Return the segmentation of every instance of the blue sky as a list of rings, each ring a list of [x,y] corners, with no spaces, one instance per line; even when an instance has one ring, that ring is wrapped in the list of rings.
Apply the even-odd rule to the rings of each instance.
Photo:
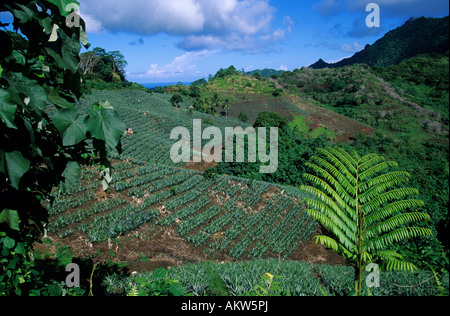
[[[142,83],[188,82],[205,77],[231,65],[247,71],[264,68],[291,70],[312,64],[321,58],[329,62],[334,62],[354,54],[383,36],[386,32],[403,24],[411,17],[441,17],[449,15],[449,4],[447,0],[305,0],[141,0],[78,0],[80,4],[80,13],[87,24],[88,39],[92,47],[101,47],[109,51],[120,50],[128,61],[127,80]],[[369,14],[366,10],[367,3],[376,2],[380,6],[381,28],[368,28],[365,21]]]

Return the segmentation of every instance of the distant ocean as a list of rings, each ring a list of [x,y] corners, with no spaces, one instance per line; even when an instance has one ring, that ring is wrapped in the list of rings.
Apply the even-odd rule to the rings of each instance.
[[[176,85],[179,83],[177,82],[174,82],[170,83],[142,83],[141,85],[147,88],[148,89],[154,89],[156,87],[164,87],[169,86]],[[182,82],[184,86],[185,85],[191,85],[191,83],[189,82]]]

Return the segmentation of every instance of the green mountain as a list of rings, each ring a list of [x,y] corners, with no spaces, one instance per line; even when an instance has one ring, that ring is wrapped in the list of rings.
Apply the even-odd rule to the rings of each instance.
[[[259,69],[248,72],[245,74],[250,76],[255,74],[259,74],[263,77],[279,76],[285,72],[282,70],[277,70],[265,68],[266,69]]]
[[[414,20],[411,19],[402,26],[389,32],[383,37],[372,45],[367,45],[365,49],[351,57],[334,64],[328,64],[321,59],[317,62],[310,66],[310,68],[317,69],[342,67],[357,64],[366,64],[372,66],[387,66],[396,65],[405,60],[421,54],[433,53],[434,52],[445,54],[449,49],[449,16],[442,18],[421,18]]]

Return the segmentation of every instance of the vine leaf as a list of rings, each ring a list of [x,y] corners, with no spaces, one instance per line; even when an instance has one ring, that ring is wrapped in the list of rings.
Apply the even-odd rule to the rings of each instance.
[[[66,109],[75,110],[74,101],[72,97],[71,103],[64,98],[67,97],[65,98],[71,97],[54,88],[49,88],[48,91],[48,101],[53,104],[58,108],[62,109]]]
[[[28,111],[34,115],[41,117],[47,101],[47,95],[44,90],[37,81],[30,79],[26,77],[21,73],[9,73],[6,79],[10,85],[10,91],[14,91],[15,93],[11,95],[11,101],[17,104],[21,104],[25,105],[24,109]]]
[[[76,162],[70,160],[67,164],[65,169],[62,175],[65,179],[65,181],[60,184],[60,187],[63,192],[65,192],[71,187],[72,187],[77,184],[77,178],[78,180],[80,175],[79,173],[81,169],[80,165]]]
[[[106,103],[95,105],[92,109],[88,111],[88,118],[87,122],[88,130],[93,138],[106,142],[107,151],[111,151],[118,147],[120,138],[124,133],[126,129],[126,125],[125,124],[117,113],[113,109],[107,101]]]
[[[87,126],[86,126],[85,122],[86,115],[78,115],[76,111],[65,109],[60,110],[51,118],[62,137],[64,147],[65,146],[72,146],[86,139]]]
[[[11,186],[15,188],[15,189],[19,189],[19,184],[22,177],[30,168],[30,161],[22,156],[21,152],[15,151],[9,153],[5,152],[0,148],[0,172],[4,173],[11,182]]]
[[[19,225],[20,221],[19,219],[18,212],[14,210],[4,209],[0,214],[0,224],[2,223],[6,223],[10,228],[14,230],[19,231]]]
[[[14,122],[15,117],[15,113],[17,109],[17,105],[16,105],[11,102],[10,95],[7,91],[3,90],[0,90],[0,118],[8,128],[17,129],[17,127],[15,123]]]

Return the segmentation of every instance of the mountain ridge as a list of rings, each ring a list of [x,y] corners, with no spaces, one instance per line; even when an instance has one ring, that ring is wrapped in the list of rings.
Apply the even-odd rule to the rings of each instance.
[[[390,31],[372,45],[368,45],[361,51],[348,58],[342,60],[336,63],[327,63],[321,58],[315,63],[308,67],[313,69],[336,68],[357,64],[366,64],[370,66],[388,66],[400,64],[403,61],[421,54],[434,53],[446,53],[449,49],[449,16],[442,18],[428,18],[422,17],[414,20],[410,19],[403,25]]]

